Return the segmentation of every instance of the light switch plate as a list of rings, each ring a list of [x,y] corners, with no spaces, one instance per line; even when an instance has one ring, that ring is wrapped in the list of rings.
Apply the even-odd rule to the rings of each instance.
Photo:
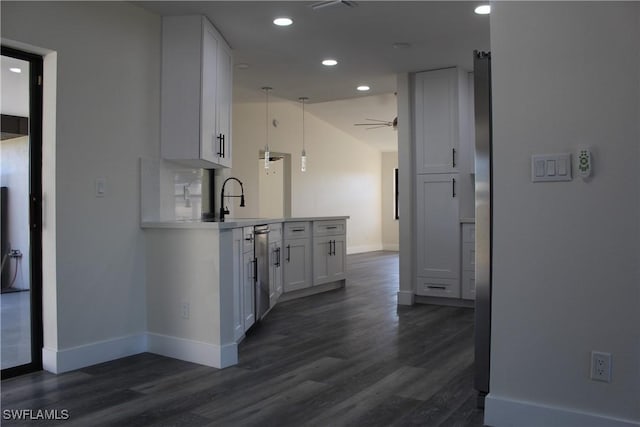
[[[571,153],[561,153],[559,154],[531,155],[531,178],[532,182],[572,181],[571,166]]]
[[[96,197],[100,198],[105,197],[107,189],[106,186],[106,178],[96,178],[95,181],[95,197]]]

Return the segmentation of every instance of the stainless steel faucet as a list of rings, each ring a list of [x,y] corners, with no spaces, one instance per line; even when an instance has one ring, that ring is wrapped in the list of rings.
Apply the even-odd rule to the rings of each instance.
[[[240,197],[240,207],[245,207],[245,201],[244,196],[243,183],[238,179],[234,177],[229,177],[223,182],[220,199],[219,221],[224,223],[225,214],[229,214],[229,210],[225,208],[224,203],[224,197]],[[230,180],[235,180],[240,184],[241,188],[241,196],[235,195],[229,195],[225,196],[224,191],[226,183]]]

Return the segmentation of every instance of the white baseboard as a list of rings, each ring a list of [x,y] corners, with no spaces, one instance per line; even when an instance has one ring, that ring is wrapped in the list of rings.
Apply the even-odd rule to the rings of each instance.
[[[376,244],[374,245],[369,245],[351,246],[347,248],[347,254],[352,254],[368,252],[379,251],[383,250],[383,248],[382,244]]]
[[[399,252],[399,244],[384,244],[383,242],[382,249],[382,250],[387,251],[394,251]]]
[[[398,301],[398,305],[405,305],[410,306],[414,304],[415,300],[415,296],[413,292],[411,291],[400,291],[397,293]]]
[[[149,352],[186,361],[217,368],[222,368],[237,364],[237,344],[233,343],[221,346],[213,344],[158,334],[148,333],[147,338]]]
[[[511,426],[528,427],[537,427],[541,426],[550,427],[640,427],[640,422],[615,418],[603,415],[578,411],[574,409],[549,406],[526,401],[519,401],[493,395],[491,393],[486,396],[484,414],[484,424],[493,427]]]
[[[42,351],[43,359],[43,369],[50,372],[57,374],[74,370],[100,363],[145,352],[147,349],[146,334],[140,334],[102,341],[61,350],[56,350],[44,347]]]

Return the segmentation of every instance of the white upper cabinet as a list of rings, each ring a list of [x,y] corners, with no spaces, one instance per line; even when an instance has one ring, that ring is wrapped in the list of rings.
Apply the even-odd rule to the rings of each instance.
[[[468,100],[468,86],[467,75],[458,67],[416,73],[414,77],[414,133],[416,152],[416,174],[437,173],[451,173],[460,172],[460,139],[465,137],[469,130],[460,126],[466,126],[466,111]]]
[[[231,167],[231,114],[232,62],[230,49],[222,37],[204,16],[163,16],[162,35],[161,152],[164,159],[177,161],[199,168]]]

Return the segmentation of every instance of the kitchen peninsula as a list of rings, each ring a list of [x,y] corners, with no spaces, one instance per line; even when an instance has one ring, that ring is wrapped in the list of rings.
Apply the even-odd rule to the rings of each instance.
[[[346,278],[346,216],[275,219],[228,219],[224,222],[204,222],[195,220],[158,222],[143,221],[141,226],[145,231],[146,248],[147,338],[150,352],[218,368],[222,368],[236,364],[238,360],[237,344],[243,339],[247,330],[257,321],[255,309],[255,295],[258,260],[254,254],[254,226],[269,225],[269,249],[264,261],[268,264],[269,310],[279,301],[295,298],[344,287]]]

